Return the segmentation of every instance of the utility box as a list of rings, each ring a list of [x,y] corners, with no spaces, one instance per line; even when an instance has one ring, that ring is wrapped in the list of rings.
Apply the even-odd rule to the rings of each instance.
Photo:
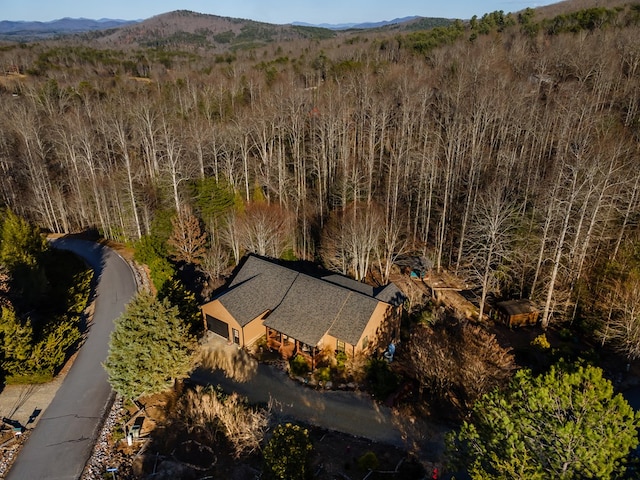
[[[135,421],[130,430],[130,434],[133,439],[137,439],[141,436],[140,435],[144,421],[144,416],[140,416],[135,419]]]

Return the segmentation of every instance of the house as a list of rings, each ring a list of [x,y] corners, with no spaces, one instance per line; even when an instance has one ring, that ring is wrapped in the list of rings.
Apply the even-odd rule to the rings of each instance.
[[[202,307],[205,324],[208,330],[242,347],[251,345],[264,336],[268,346],[281,352],[286,359],[298,353],[306,355],[312,363],[316,354],[324,349],[355,355],[360,352],[369,352],[386,345],[399,335],[400,314],[405,297],[394,284],[376,288],[339,275],[316,277],[295,271],[273,262],[250,254],[241,266],[226,290]]]
[[[532,301],[525,299],[517,299],[515,300],[511,300],[499,302],[496,305],[496,317],[501,321],[510,327],[517,326],[533,325],[537,323],[539,311]]]

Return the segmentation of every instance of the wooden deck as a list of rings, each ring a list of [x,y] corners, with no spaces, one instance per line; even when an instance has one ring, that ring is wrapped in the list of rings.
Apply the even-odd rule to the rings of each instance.
[[[288,360],[296,354],[296,341],[288,338],[284,335],[272,330],[269,330],[267,336],[267,347],[273,351],[277,351],[281,355],[283,359]]]
[[[326,360],[323,352],[317,348],[311,348],[296,340],[273,330],[268,329],[267,334],[267,348],[272,351],[277,352],[284,360],[289,360],[297,355],[305,357],[311,369],[316,368]]]

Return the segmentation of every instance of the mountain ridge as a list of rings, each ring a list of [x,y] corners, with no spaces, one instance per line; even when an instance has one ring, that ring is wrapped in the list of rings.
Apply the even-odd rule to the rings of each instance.
[[[105,18],[97,20],[93,19],[66,17],[46,22],[36,21],[16,21],[4,20],[0,21],[0,35],[5,37],[34,38],[48,38],[63,34],[81,33],[116,28],[136,23],[139,21],[133,20],[107,19]]]
[[[327,23],[316,24],[297,21],[291,23],[291,25],[298,26],[314,27],[319,28],[324,28],[332,30],[361,29],[377,28],[412,21],[423,17],[413,15],[415,16],[409,16],[397,18],[390,20],[386,20],[374,22],[357,22],[335,24]]]
[[[161,33],[168,36],[199,36],[202,44],[231,44],[251,36],[248,30],[260,30],[264,41],[268,42],[288,38],[323,38],[334,36],[335,32],[353,29],[365,30],[395,26],[418,21],[425,17],[411,16],[376,22],[333,24],[314,24],[303,22],[296,22],[285,24],[274,24],[248,19],[227,17],[184,10],[177,10],[160,14],[141,20],[129,20],[102,18],[98,20],[94,19],[66,17],[46,22],[34,21],[0,21],[0,39],[25,41],[46,39],[68,35],[91,35],[91,39],[100,38],[104,41],[126,37],[126,42],[144,44],[158,41],[157,37]],[[151,35],[151,39],[145,39],[145,35]]]

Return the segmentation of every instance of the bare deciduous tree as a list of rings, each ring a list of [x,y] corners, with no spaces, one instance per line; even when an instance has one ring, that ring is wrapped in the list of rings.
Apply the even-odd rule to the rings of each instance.
[[[206,235],[202,230],[199,219],[193,213],[189,206],[183,206],[179,212],[173,217],[171,221],[173,229],[168,241],[169,246],[173,249],[173,255],[176,260],[197,265],[201,263],[205,253],[206,239]]]
[[[640,279],[637,275],[633,275],[623,280],[618,279],[614,280],[608,300],[610,307],[610,314],[599,334],[603,341],[611,343],[616,350],[625,355],[629,361],[640,359]]]
[[[206,251],[203,257],[199,268],[208,276],[210,280],[215,280],[221,277],[229,265],[230,257],[230,252],[226,249],[223,246],[217,239],[211,239],[211,246]]]
[[[238,241],[242,249],[249,252],[253,252],[259,255],[279,258],[291,245],[292,232],[291,227],[292,223],[289,213],[278,205],[271,205],[264,203],[252,203],[247,206],[244,212],[235,215],[233,220]]]
[[[420,325],[413,331],[408,347],[408,354],[412,361],[412,373],[421,386],[438,395],[443,399],[447,398],[459,408],[466,410],[471,408],[476,400],[496,387],[506,383],[515,369],[515,361],[513,355],[499,345],[494,335],[490,335],[480,326],[449,321],[436,324],[433,328]]]
[[[517,211],[513,202],[508,200],[508,193],[501,188],[492,190],[480,196],[467,237],[468,244],[466,257],[470,267],[468,272],[480,282],[481,288],[479,307],[479,319],[483,318],[486,303],[487,295],[499,290],[500,285],[506,283],[508,261],[512,251],[516,227],[515,219]]]
[[[374,203],[370,205],[354,202],[346,208],[334,214],[326,225],[322,235],[322,255],[326,265],[338,270],[343,274],[353,275],[356,280],[363,280],[369,272],[371,259],[379,245],[383,224],[383,217],[378,207]]]

